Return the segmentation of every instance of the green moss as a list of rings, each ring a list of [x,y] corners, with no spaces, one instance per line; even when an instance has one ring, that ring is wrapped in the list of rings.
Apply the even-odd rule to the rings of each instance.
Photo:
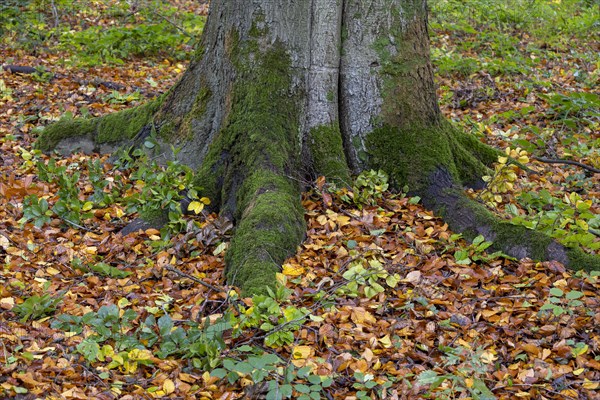
[[[591,255],[584,252],[578,248],[570,248],[568,251],[569,261],[569,267],[576,270],[596,271],[600,271],[600,256],[596,255]]]
[[[139,133],[142,128],[152,122],[153,115],[158,109],[162,101],[162,97],[157,99],[136,107],[107,115],[99,118],[97,126],[97,134],[96,139],[97,143],[114,143],[123,141],[134,137]]]
[[[158,131],[158,133],[159,137],[165,140],[168,139],[172,138],[175,134],[175,125],[174,123],[169,121],[170,122],[163,123],[160,127]]]
[[[162,102],[162,97],[137,107],[106,115],[98,118],[89,119],[77,118],[79,119],[64,118],[44,128],[36,144],[38,148],[44,151],[49,151],[53,149],[63,140],[78,137],[86,137],[96,144],[109,143],[117,143],[132,138],[145,126],[152,121],[152,117]]]
[[[470,154],[471,154],[483,164],[488,167],[497,161],[498,156],[504,155],[503,152],[480,141],[478,138],[471,134],[466,133],[456,128],[452,128],[455,133],[455,136],[458,142],[464,149],[468,149]]]
[[[194,121],[199,120],[203,117],[207,107],[208,102],[212,95],[211,91],[206,87],[202,87],[198,92],[196,96],[191,110],[186,114],[180,127],[178,133],[171,131],[169,136],[164,137],[173,142],[173,135],[176,134],[179,139],[190,140],[193,138],[193,132],[192,128]],[[162,128],[161,130],[161,136],[162,134]]]
[[[326,95],[326,100],[329,102],[333,102],[335,99],[335,95],[333,91],[328,91]]]
[[[403,129],[387,125],[374,129],[368,136],[366,144],[369,155],[369,163],[372,168],[385,170],[389,175],[392,183],[396,188],[400,188],[408,184],[411,191],[418,192],[425,189],[429,184],[429,176],[438,167],[445,167],[458,182],[459,174],[454,162],[454,156],[450,143],[452,139],[444,128],[438,125],[423,128]]]
[[[387,125],[378,128],[368,135],[366,144],[369,155],[369,161],[372,167],[385,170],[391,176],[393,185],[398,188],[408,184],[412,192],[419,192],[428,187],[431,174],[438,168],[443,168],[449,171],[455,183],[460,185],[471,183],[478,180],[489,172],[486,165],[496,160],[498,151],[457,130],[449,122],[443,122],[407,129],[403,129]]]
[[[192,63],[195,63],[201,61],[204,56],[205,47],[201,45],[199,45],[195,50],[191,60]]]
[[[238,192],[244,196],[239,200],[244,210],[227,254],[227,278],[229,282],[240,285],[246,294],[264,292],[267,286],[273,286],[275,282],[274,275],[280,271],[281,265],[286,258],[293,254],[298,244],[302,241],[305,231],[305,226],[303,222],[303,210],[300,204],[300,192],[297,186],[284,177],[265,170],[259,170],[244,181],[244,187]]]
[[[345,185],[350,185],[351,181],[350,174],[344,152],[339,125],[336,121],[332,125],[316,127],[310,130],[308,138],[310,150],[317,175],[321,175],[326,176],[327,180]]]
[[[150,226],[154,227],[159,228],[163,227],[169,220],[168,214],[165,210],[159,209],[152,210],[147,210],[140,214],[140,218]]]
[[[258,39],[265,36],[268,32],[268,28],[265,23],[265,17],[263,14],[255,15],[249,34],[250,37]]]
[[[53,150],[62,140],[78,136],[87,137],[91,140],[93,140],[96,129],[98,123],[98,119],[83,119],[63,118],[58,121],[44,128],[39,137],[36,143],[36,147],[45,152]]]
[[[221,212],[235,219],[236,230],[226,257],[228,281],[242,287],[246,294],[264,292],[268,286],[275,284],[275,273],[279,271],[282,262],[295,251],[305,232],[299,185],[293,175],[298,169],[300,160],[299,125],[300,95],[295,95],[292,83],[293,75],[290,58],[283,43],[276,42],[267,47],[258,43],[266,33],[261,27],[259,18],[249,39],[241,41],[238,33],[234,31],[228,33],[226,40],[227,53],[236,70],[236,78],[227,96],[230,107],[220,131],[213,141],[194,182],[203,187],[203,194],[221,203]]]

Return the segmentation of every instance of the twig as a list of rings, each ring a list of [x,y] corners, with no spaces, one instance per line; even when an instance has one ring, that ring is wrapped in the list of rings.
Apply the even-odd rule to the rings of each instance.
[[[97,234],[101,234],[101,232],[95,231],[91,229],[84,226],[78,224],[65,218],[61,217],[62,220],[66,222],[72,226],[86,231],[92,233]]]
[[[57,8],[54,0],[51,0],[52,13],[54,17],[54,27],[57,28],[59,24],[59,17]]]
[[[179,275],[189,279],[206,287],[212,290],[219,292],[226,292],[224,289],[216,287],[201,280],[178,269],[171,265],[166,265],[165,268],[166,269]]]
[[[167,22],[180,32],[180,33],[189,38],[194,38],[194,36],[189,33],[183,29],[183,28],[172,21],[167,17],[159,12],[155,9],[153,12],[159,17],[166,21]]]
[[[562,159],[550,159],[541,157],[533,156],[533,160],[534,159],[543,163],[554,164],[567,164],[577,166],[579,167],[587,170],[594,173],[600,173],[600,169],[595,168],[591,166],[575,161]]]

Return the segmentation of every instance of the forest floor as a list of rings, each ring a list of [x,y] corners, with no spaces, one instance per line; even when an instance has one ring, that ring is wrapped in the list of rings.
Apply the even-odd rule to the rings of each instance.
[[[0,398],[20,399],[255,398],[418,399],[422,398],[523,399],[598,399],[600,394],[600,272],[567,271],[560,263],[517,260],[484,251],[490,244],[479,238],[471,245],[452,233],[444,223],[407,194],[380,191],[375,173],[350,190],[333,188],[320,178],[304,196],[308,238],[283,266],[278,289],[269,295],[246,298],[223,282],[223,261],[232,227],[229,222],[202,209],[209,199],[200,198],[194,205],[197,216],[174,215],[168,228],[121,236],[118,232],[144,207],[173,204],[189,172],[176,163],[163,171],[148,158],[108,160],[106,156],[76,154],[60,159],[34,151],[36,129],[62,117],[93,117],[135,106],[168,90],[183,72],[208,6],[197,1],[103,1],[20,2],[8,0],[0,9],[0,136]],[[600,175],[592,170],[600,168],[599,7],[586,1],[437,1],[431,1],[432,56],[437,69],[442,112],[464,129],[499,148],[526,152],[528,172],[499,162],[487,190],[474,194],[501,215],[592,253],[600,254]],[[581,165],[541,163],[534,158],[575,161]],[[17,73],[13,65],[35,68]]]

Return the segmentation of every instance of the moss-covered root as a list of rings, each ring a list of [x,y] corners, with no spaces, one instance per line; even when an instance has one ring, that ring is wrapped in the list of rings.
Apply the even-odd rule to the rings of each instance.
[[[330,125],[325,125],[312,128],[309,133],[308,137],[309,147],[313,161],[313,168],[316,175],[321,175],[326,177],[328,181],[347,186],[351,186],[351,182],[350,172],[343,148],[342,137],[338,121]]]
[[[401,129],[394,126],[384,125],[374,130],[367,138],[367,146],[369,157],[369,163],[371,167],[383,169],[389,174],[393,185],[399,188],[408,184],[411,191],[418,193],[426,191],[429,184],[431,174],[440,167],[448,171],[454,183],[475,186],[481,183],[481,176],[486,175],[489,171],[487,167],[495,161],[500,153],[496,150],[480,142],[476,138],[459,131],[445,121],[440,121],[427,126],[419,126],[407,129]]]
[[[488,172],[487,167],[496,160],[500,152],[485,145],[473,137],[458,131],[445,122],[424,127],[411,129],[401,129],[391,126],[384,126],[373,131],[367,142],[372,166],[387,171],[392,179],[392,183],[398,188],[408,184],[411,191],[421,197],[425,205],[443,217],[454,231],[463,233],[466,238],[470,240],[481,234],[488,240],[494,242],[494,248],[516,258],[529,258],[537,260],[556,260],[573,269],[600,270],[600,257],[588,255],[577,249],[567,248],[546,235],[502,220],[492,214],[482,205],[468,198],[462,190],[463,185],[476,186],[481,176]]]
[[[78,118],[64,118],[44,128],[36,143],[36,147],[45,152],[56,150],[64,154],[80,151],[87,152],[110,152],[114,150],[120,145],[133,138],[152,122],[152,118],[162,102],[161,97],[140,106],[92,119]]]
[[[600,257],[587,254],[579,249],[565,247],[545,234],[502,220],[488,211],[484,206],[469,198],[460,189],[449,186],[451,182],[450,175],[442,169],[438,169],[432,176],[432,183],[427,192],[423,193],[425,203],[443,216],[453,230],[462,232],[467,240],[472,240],[475,236],[480,235],[493,243],[492,249],[502,251],[508,255],[518,259],[529,258],[536,260],[555,260],[560,262],[571,269],[600,270]]]
[[[296,184],[286,178],[265,170],[259,170],[247,178],[238,195],[242,197],[243,211],[226,257],[227,268],[226,275],[228,282],[241,287],[245,295],[264,293],[267,287],[272,287],[275,283],[275,273],[279,272],[282,264],[286,258],[293,254],[303,239],[305,232],[305,225],[300,198],[300,191]]]

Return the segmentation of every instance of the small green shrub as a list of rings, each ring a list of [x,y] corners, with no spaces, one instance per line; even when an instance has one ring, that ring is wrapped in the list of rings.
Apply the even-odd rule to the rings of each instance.
[[[465,395],[471,396],[474,400],[495,400],[496,398],[486,384],[485,379],[487,368],[486,364],[490,362],[494,355],[481,349],[474,350],[461,347],[454,348],[443,346],[439,348],[443,353],[444,366],[451,370],[451,373],[441,374],[433,370],[426,370],[420,373],[417,377],[417,384],[428,386],[427,398],[444,399],[450,399],[461,398]]]
[[[25,300],[24,302],[14,307],[13,311],[21,317],[20,322],[24,323],[31,319],[35,320],[54,313],[58,304],[62,300],[62,296],[53,297],[47,293],[43,295],[34,295]]]
[[[548,297],[548,301],[540,308],[540,312],[547,311],[552,311],[553,316],[559,317],[563,314],[567,314],[572,315],[575,308],[580,307],[584,304],[580,299],[586,296],[582,292],[575,290],[571,290],[565,293],[563,290],[557,287],[552,287],[549,291],[550,296]]]

